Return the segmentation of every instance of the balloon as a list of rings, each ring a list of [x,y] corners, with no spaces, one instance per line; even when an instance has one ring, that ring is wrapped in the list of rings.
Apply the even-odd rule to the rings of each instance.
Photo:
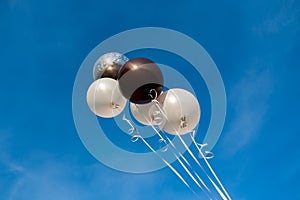
[[[91,111],[95,114],[101,117],[108,118],[114,117],[120,114],[124,109],[126,105],[126,99],[123,97],[118,88],[118,83],[116,80],[109,78],[102,78],[93,82],[88,89],[86,97],[87,103]]]
[[[160,104],[164,113],[166,121],[160,128],[168,133],[175,135],[179,134],[182,135],[192,131],[196,127],[199,122],[200,118],[200,106],[195,96],[188,91],[180,88],[174,88],[176,89],[171,89],[165,92],[158,97],[157,100]]]
[[[119,86],[120,90],[124,97],[128,99],[132,102],[136,104],[145,104],[150,102],[154,99],[161,93],[163,84],[163,76],[161,71],[157,65],[152,61],[148,59],[144,58],[136,58],[130,60],[126,62],[120,70],[118,76]]]
[[[150,125],[153,121],[153,115],[151,114],[151,110],[150,110],[154,104],[153,102],[149,102],[151,103],[143,104],[138,104],[130,103],[130,110],[135,119],[139,122],[144,125]]]
[[[116,80],[118,76],[118,73],[120,69],[128,60],[128,59],[125,55],[115,52],[110,52],[112,53],[107,53],[103,55],[95,62],[93,70],[93,74],[94,80],[96,80],[102,78],[111,78]]]

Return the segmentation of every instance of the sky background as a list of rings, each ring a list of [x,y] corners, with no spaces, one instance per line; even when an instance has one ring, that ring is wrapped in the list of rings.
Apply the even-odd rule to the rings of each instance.
[[[72,115],[72,92],[75,76],[83,60],[94,47],[107,38],[122,31],[139,27],[153,26],[174,29],[190,36],[203,46],[214,60],[223,78],[227,95],[227,117],[221,138],[213,150],[215,157],[211,161],[213,167],[233,199],[245,200],[260,199],[300,199],[299,181],[300,175],[299,125],[300,71],[300,1],[208,1],[108,1],[68,1],[0,0],[0,7],[0,155],[0,199],[15,200],[67,199],[76,200],[113,199],[128,200],[197,199],[168,168],[146,174],[129,174],[110,169],[91,156],[81,142],[75,128]]]

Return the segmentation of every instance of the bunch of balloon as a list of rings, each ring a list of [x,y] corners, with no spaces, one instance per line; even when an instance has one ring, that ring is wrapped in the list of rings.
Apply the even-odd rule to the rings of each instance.
[[[145,58],[136,58],[129,60],[126,56],[115,52],[102,55],[96,62],[94,66],[93,73],[94,81],[89,88],[87,92],[87,102],[89,107],[93,113],[100,117],[109,118],[117,116],[124,110],[127,98],[130,102],[130,108],[131,112],[137,121],[145,125],[159,125],[159,128],[171,134],[182,134],[190,132],[195,128],[199,121],[200,117],[200,107],[196,98],[189,92],[183,89],[176,88],[162,92],[164,82],[163,75],[157,64],[150,60]],[[158,114],[164,115],[158,119]],[[158,108],[161,113],[155,112]]]
[[[200,120],[200,116],[201,112],[199,103],[196,97],[190,92],[184,89],[178,88],[164,89],[164,80],[163,75],[158,65],[152,61],[146,58],[134,58],[129,60],[126,56],[115,52],[102,55],[95,63],[93,71],[94,81],[88,89],[86,98],[88,106],[92,112],[98,116],[105,118],[112,118],[122,113],[126,106],[128,100],[130,104],[129,107],[133,117],[140,123],[144,125],[150,126],[159,138],[159,142],[163,142],[165,147],[162,151],[168,151],[167,146],[171,147],[170,151],[175,157],[196,186],[202,190],[211,199],[217,198],[212,192],[211,187],[213,187],[222,199],[231,199],[227,192],[209,164],[207,160],[213,157],[212,152],[202,152],[203,147],[208,144],[200,144],[195,141],[195,130]],[[126,118],[124,113],[123,119],[131,127],[128,132],[132,136],[131,141],[135,142],[141,139],[145,145],[161,159],[181,180],[189,189],[195,193],[191,186],[175,168],[159,153],[155,149],[143,136],[132,122]],[[191,161],[187,160],[173,143],[170,137],[172,135],[176,135],[197,166],[198,170],[191,169]],[[182,136],[186,134],[190,138],[197,149],[199,154],[199,158],[192,152]],[[200,163],[199,159],[204,160],[204,165]],[[201,172],[204,177],[199,176]],[[206,181],[203,180],[206,176]]]

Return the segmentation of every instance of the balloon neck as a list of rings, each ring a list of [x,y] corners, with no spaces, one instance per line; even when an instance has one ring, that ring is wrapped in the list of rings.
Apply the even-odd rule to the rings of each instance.
[[[160,113],[155,113],[157,114],[152,114],[150,115],[151,121],[152,121],[154,125],[158,125],[158,126],[162,125],[164,121],[162,115],[161,117]]]
[[[120,105],[113,102],[111,104],[111,108],[113,109],[117,109],[121,106]]]
[[[184,116],[180,118],[180,128],[185,128],[187,125],[186,117]]]

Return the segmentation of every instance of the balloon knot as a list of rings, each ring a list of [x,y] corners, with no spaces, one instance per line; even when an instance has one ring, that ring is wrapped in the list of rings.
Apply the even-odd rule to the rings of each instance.
[[[187,126],[186,117],[184,116],[180,118],[181,122],[180,120],[180,128],[185,128]]]
[[[111,106],[113,109],[117,109],[121,106],[120,105],[113,102],[112,101]]]

